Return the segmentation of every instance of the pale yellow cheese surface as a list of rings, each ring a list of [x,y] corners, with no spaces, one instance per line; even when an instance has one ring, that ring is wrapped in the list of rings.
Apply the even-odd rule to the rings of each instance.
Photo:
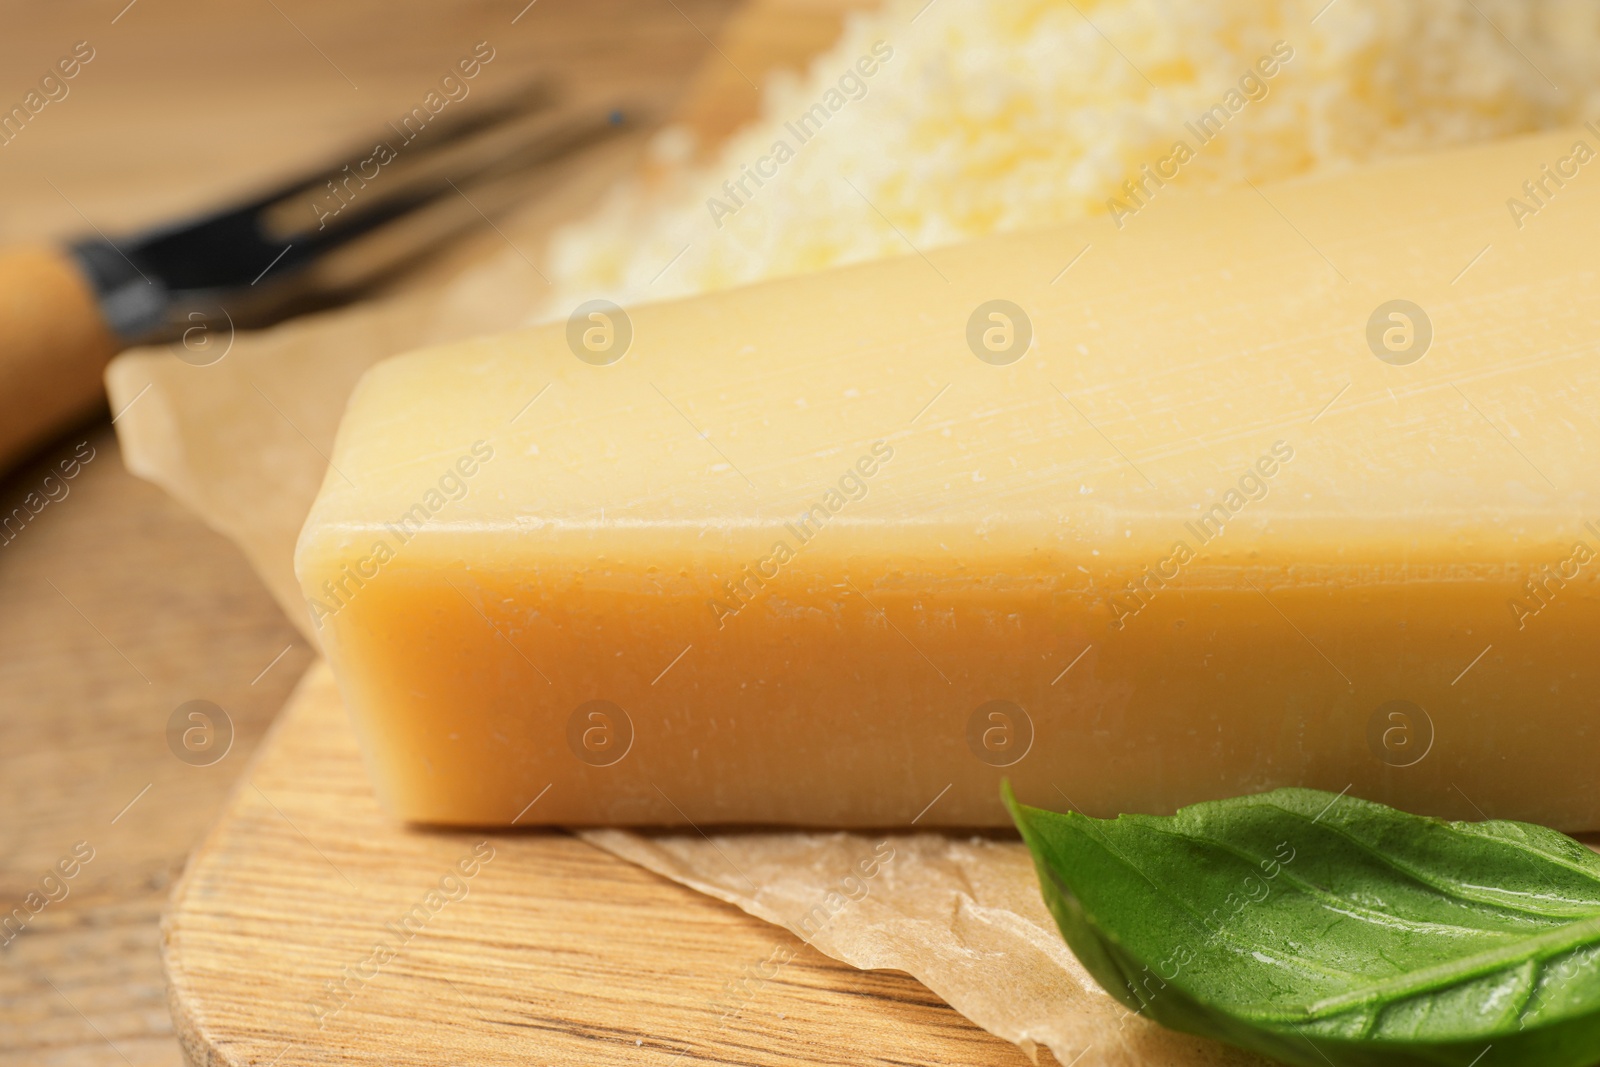
[[[565,323],[398,357],[371,370],[356,392],[296,557],[300,576],[386,803],[405,819],[453,823],[756,823],[840,825],[1002,825],[1001,776],[1027,801],[1109,815],[1296,783],[1340,790],[1444,815],[1525,817],[1569,828],[1600,828],[1597,630],[1600,556],[1600,170],[1584,165],[1518,226],[1506,200],[1595,134],[1579,130],[1207,198],[1169,189],[1120,231],[1104,219],[671,303],[629,307],[632,341],[622,360],[601,367],[575,357]],[[1367,340],[1373,310],[1394,299],[1422,307],[1434,334],[1425,356],[1403,367],[1378,359]],[[1018,305],[1031,323],[1033,346],[1007,366],[980,360],[968,343],[969,318],[991,299]]]

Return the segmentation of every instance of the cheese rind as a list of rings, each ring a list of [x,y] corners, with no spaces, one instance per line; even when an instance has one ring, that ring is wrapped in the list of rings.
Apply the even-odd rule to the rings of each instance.
[[[395,358],[371,370],[352,398],[321,494],[301,536],[296,565],[385,802],[402,818],[438,823],[1005,825],[997,781],[1008,775],[1023,799],[1109,816],[1289,784],[1345,789],[1417,811],[1524,818],[1572,829],[1600,827],[1600,795],[1587,786],[1600,749],[1593,718],[1600,534],[1594,248],[1600,196],[1578,180],[1521,229],[1508,218],[1504,199],[1580,134],[1508,142],[1352,174],[1203,198],[1174,191],[1125,228],[1083,224],[628,311],[632,343],[618,362],[576,359],[565,323]],[[1395,300],[1423,309],[1433,336],[1419,361],[1382,347],[1415,341],[1421,319]],[[1028,324],[989,317],[997,299],[1023,311]]]

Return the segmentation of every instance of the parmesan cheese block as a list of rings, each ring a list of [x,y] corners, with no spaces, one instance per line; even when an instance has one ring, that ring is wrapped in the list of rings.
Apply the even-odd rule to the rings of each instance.
[[[374,367],[356,389],[297,553],[297,570],[386,804],[403,819],[462,824],[1005,825],[997,783],[1009,776],[1024,800],[1111,816],[1291,784],[1350,791],[1424,813],[1530,819],[1573,830],[1600,828],[1599,600],[1600,324],[1600,174],[1591,162],[1600,135],[1585,129],[1467,149],[1357,172],[1202,197],[1168,189],[1121,229],[1102,219],[656,305],[580,307],[568,322],[406,355]]]

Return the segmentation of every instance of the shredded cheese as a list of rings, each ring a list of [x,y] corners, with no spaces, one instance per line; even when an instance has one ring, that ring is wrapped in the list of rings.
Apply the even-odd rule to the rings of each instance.
[[[554,291],[537,318],[563,318],[582,300],[601,296],[624,304],[673,298],[866,259],[919,252],[992,233],[1106,214],[1108,228],[1138,224],[1138,210],[1162,192],[1145,167],[1188,189],[1232,185],[1581,121],[1600,103],[1600,5],[1585,0],[934,0],[890,0],[880,11],[852,16],[840,40],[802,75],[773,75],[765,88],[762,117],[728,140],[708,165],[677,164],[662,182],[620,185],[593,216],[556,234],[549,252]],[[652,149],[665,160],[687,160],[693,147],[681,128],[660,133]],[[1189,158],[1173,162],[1178,142],[1189,145]],[[1279,58],[1269,78],[1260,61]]]

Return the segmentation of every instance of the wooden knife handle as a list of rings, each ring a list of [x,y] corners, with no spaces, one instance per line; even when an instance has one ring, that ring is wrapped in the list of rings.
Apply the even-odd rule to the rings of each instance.
[[[57,432],[90,415],[104,397],[102,374],[109,359],[120,347],[102,318],[91,284],[64,250],[41,246],[0,250],[0,472]]]

